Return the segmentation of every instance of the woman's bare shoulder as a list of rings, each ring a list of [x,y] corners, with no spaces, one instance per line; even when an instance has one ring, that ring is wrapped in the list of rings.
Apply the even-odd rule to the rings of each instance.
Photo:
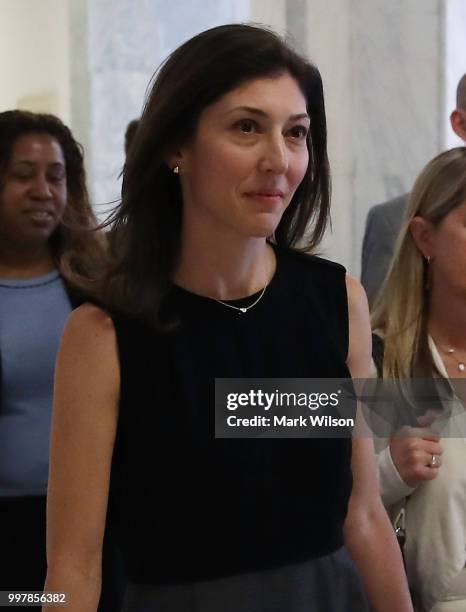
[[[67,343],[71,342],[79,345],[83,347],[89,343],[95,346],[96,343],[103,344],[109,343],[115,344],[115,330],[112,319],[106,311],[96,305],[89,303],[85,303],[72,311],[67,321],[63,336],[63,342]]]
[[[360,282],[350,275],[346,275],[346,282],[348,301],[349,333],[349,345],[347,363],[351,373],[354,378],[367,378],[370,370],[371,350],[371,333],[369,312],[366,294]]]
[[[113,323],[109,314],[102,308],[92,303],[87,302],[72,311],[68,320],[68,325],[74,329],[74,327],[91,329],[103,333],[113,330]]]
[[[98,371],[100,376],[110,377],[114,385],[118,378],[119,373],[117,339],[112,319],[106,311],[90,303],[85,303],[76,309],[70,314],[63,333],[61,345],[59,353],[58,364],[65,367],[67,371],[71,369],[83,375],[93,377]]]
[[[361,311],[365,314],[367,310],[367,297],[364,289],[362,285],[359,280],[347,273],[345,277],[349,308],[354,310]]]

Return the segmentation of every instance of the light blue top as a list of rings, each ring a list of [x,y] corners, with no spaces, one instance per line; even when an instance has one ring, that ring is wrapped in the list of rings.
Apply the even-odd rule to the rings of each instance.
[[[43,276],[24,280],[0,279],[0,349],[1,371],[0,432],[0,497],[15,496],[42,495],[46,493],[48,476],[50,424],[51,420],[54,370],[56,356],[65,322],[72,309],[62,280],[57,270]]]

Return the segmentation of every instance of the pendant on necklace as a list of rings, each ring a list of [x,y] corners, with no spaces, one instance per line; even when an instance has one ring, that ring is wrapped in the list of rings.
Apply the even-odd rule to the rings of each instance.
[[[447,349],[443,349],[444,351],[445,352],[455,360],[457,364],[458,371],[463,372],[466,370],[466,364],[463,362],[458,362],[454,357],[455,349],[451,348]]]
[[[247,308],[243,307],[240,307],[239,310],[241,313],[245,313],[247,312]],[[463,367],[464,369],[464,366]]]

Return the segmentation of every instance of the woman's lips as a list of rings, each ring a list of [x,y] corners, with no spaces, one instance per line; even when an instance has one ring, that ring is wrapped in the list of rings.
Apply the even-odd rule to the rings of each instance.
[[[52,212],[47,210],[28,210],[24,212],[32,221],[40,223],[47,223],[53,220],[54,216]]]
[[[252,191],[245,194],[248,198],[252,198],[259,201],[266,203],[274,203],[282,200],[284,196],[283,192],[278,190],[264,190],[260,191]]]

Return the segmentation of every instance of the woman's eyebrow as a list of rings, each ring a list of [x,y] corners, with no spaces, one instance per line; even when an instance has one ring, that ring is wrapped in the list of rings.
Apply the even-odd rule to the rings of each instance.
[[[229,114],[237,111],[248,112],[266,118],[270,117],[267,112],[255,107],[245,106],[240,106],[232,109],[227,113]],[[303,119],[311,119],[307,113],[300,113],[298,114],[290,115],[288,119],[292,121]]]
[[[30,165],[30,166],[34,165],[34,162],[30,160],[26,159],[18,159],[14,161],[13,160],[12,165],[16,166],[17,165]]]
[[[16,159],[12,164],[12,166],[23,165],[31,166],[35,166],[37,163],[37,161],[35,161],[27,159]],[[61,162],[53,162],[47,165],[49,166],[47,167],[65,168],[65,164]]]

